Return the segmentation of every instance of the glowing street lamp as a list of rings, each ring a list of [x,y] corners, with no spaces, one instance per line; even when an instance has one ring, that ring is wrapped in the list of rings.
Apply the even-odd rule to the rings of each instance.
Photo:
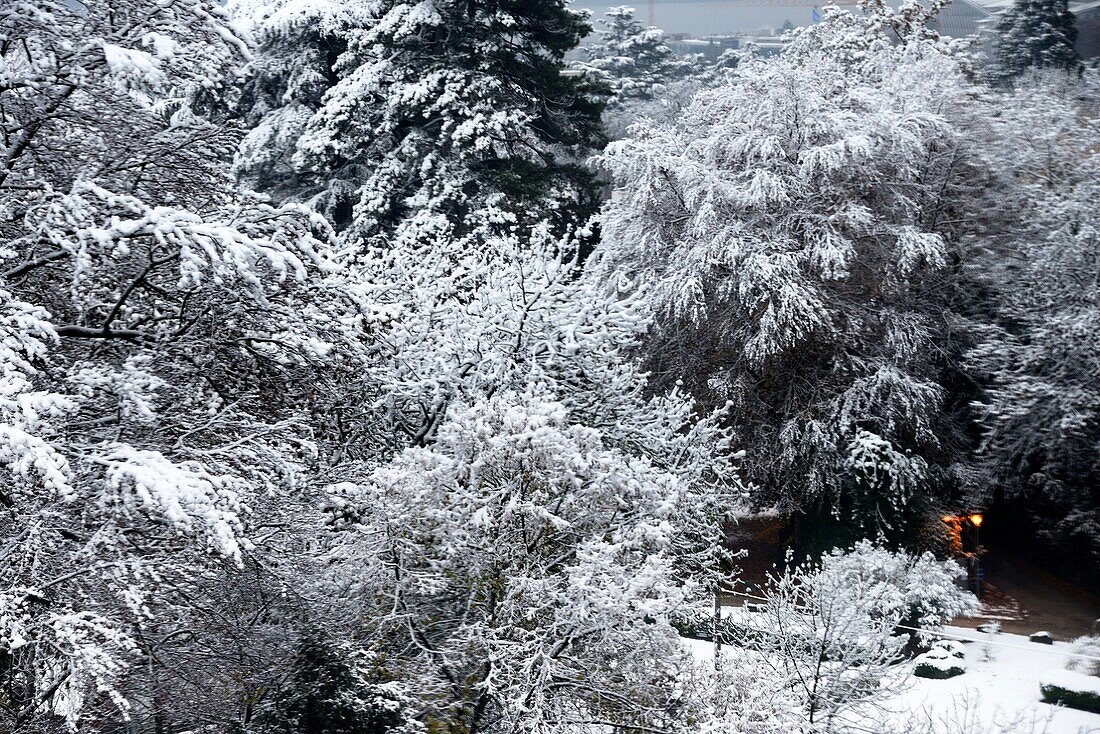
[[[981,597],[981,580],[980,557],[981,552],[980,535],[980,528],[984,519],[982,513],[971,513],[968,518],[975,529],[975,576],[976,596]]]

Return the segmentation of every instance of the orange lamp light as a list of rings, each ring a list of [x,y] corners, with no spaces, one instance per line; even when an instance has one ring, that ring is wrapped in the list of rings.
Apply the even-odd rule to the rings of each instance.
[[[980,527],[983,521],[983,515],[979,513],[970,514],[969,518],[973,525],[977,527]]]

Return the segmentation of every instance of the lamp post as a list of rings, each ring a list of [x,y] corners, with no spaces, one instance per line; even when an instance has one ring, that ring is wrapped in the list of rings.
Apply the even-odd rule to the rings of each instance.
[[[980,528],[984,519],[982,513],[973,513],[968,517],[975,529],[975,591],[977,598],[981,597],[981,579],[980,556],[981,552],[980,535]]]

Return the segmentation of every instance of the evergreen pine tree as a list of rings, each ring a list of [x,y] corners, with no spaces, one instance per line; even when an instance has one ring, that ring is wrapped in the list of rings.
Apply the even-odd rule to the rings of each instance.
[[[260,720],[259,731],[282,734],[383,734],[400,726],[403,720],[404,697],[395,684],[382,683],[368,670],[367,661],[343,645],[337,644],[321,630],[310,628],[303,631],[285,688],[275,697],[273,706]]]
[[[345,168],[333,181],[320,180],[309,171],[294,165],[297,142],[312,117],[322,106],[325,93],[339,80],[334,65],[348,47],[348,35],[353,29],[366,27],[370,20],[368,7],[363,2],[319,3],[269,2],[265,0],[231,0],[230,7],[235,16],[248,22],[258,48],[236,101],[236,111],[249,131],[240,145],[236,161],[236,174],[246,186],[269,194],[279,200],[293,199],[307,201],[336,219],[348,217],[347,200],[354,188],[350,183],[357,173],[354,167]]]
[[[1075,47],[1077,35],[1074,15],[1068,10],[1068,0],[1016,0],[1012,8],[1002,15],[996,27],[997,35],[994,43],[995,75],[999,81],[1006,82],[1018,76],[1029,68],[1036,67],[1058,68],[1071,70],[1080,68],[1080,60]]]
[[[294,173],[318,185],[301,191],[298,198],[312,197],[341,229],[353,223],[365,242],[401,240],[429,244],[527,231],[534,224],[548,219],[562,231],[584,224],[599,205],[598,189],[583,160],[603,142],[599,124],[602,94],[593,80],[568,73],[564,57],[590,29],[583,16],[568,9],[564,0],[434,0],[413,6],[392,0],[371,3],[367,20],[347,8],[366,4],[343,0],[335,25],[347,49],[328,48],[337,52],[321,102],[298,133],[296,113],[282,113],[295,120],[274,120],[267,109],[261,109],[280,129],[263,133],[264,139],[294,139]],[[242,150],[240,165],[247,170],[267,149]],[[303,58],[316,52],[316,38],[300,36]],[[289,84],[276,104],[287,107],[297,104]],[[284,54],[256,62],[257,69],[279,67]],[[285,47],[293,58],[293,44]]]
[[[598,21],[602,28],[597,31],[598,41],[586,47],[587,62],[583,67],[612,88],[614,104],[629,99],[651,99],[661,91],[668,80],[687,74],[691,67],[690,63],[680,60],[663,40],[663,32],[657,28],[644,26],[634,18],[635,9],[625,6],[609,8],[605,18]]]

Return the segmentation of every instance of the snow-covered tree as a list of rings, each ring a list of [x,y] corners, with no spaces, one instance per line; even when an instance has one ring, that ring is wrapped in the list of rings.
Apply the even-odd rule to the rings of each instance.
[[[369,22],[358,25],[358,12],[344,11],[357,19],[344,35],[347,45],[332,65],[334,79],[296,141],[294,165],[317,182],[320,191],[305,190],[299,198],[313,197],[341,228],[354,222],[356,234],[368,240],[410,239],[430,245],[499,233],[521,232],[547,218],[562,230],[584,224],[598,205],[594,178],[582,162],[600,139],[598,91],[586,77],[567,74],[564,57],[589,29],[582,16],[568,9],[562,0],[480,3],[451,0],[428,0],[415,4],[388,1],[368,3]],[[299,115],[297,102],[293,111],[276,114],[262,105],[263,132],[242,150],[242,169],[254,169],[267,152],[261,141],[295,134],[271,128]],[[260,72],[294,49],[287,47],[272,61],[260,60]],[[281,12],[263,6],[264,15],[277,20]]]
[[[418,694],[415,718],[428,726],[466,732],[517,728],[562,731],[587,723],[659,724],[673,716],[684,657],[669,617],[712,588],[719,568],[721,518],[736,508],[739,499],[728,439],[713,419],[700,419],[691,401],[678,390],[655,394],[629,353],[651,320],[645,301],[609,294],[580,277],[575,239],[561,236],[563,214],[534,208],[525,227],[508,221],[463,232],[444,223],[427,239],[403,224],[388,237],[368,238],[366,248],[356,227],[344,235],[361,255],[355,298],[377,309],[376,416],[392,435],[393,457],[382,464],[368,456],[332,468],[331,525],[345,538],[332,554],[331,581],[360,622],[351,633],[386,653],[387,666]],[[448,161],[446,147],[432,161]],[[490,206],[475,215],[496,216]]]
[[[113,3],[17,2],[0,6],[0,134],[4,162],[0,177],[0,456],[5,476],[0,497],[0,664],[7,682],[0,712],[4,727],[17,729],[58,716],[75,726],[86,712],[102,724],[133,712],[130,690],[149,691],[140,704],[160,718],[165,695],[154,683],[161,662],[205,632],[194,615],[217,616],[217,600],[192,595],[253,562],[258,545],[248,534],[272,496],[284,497],[283,516],[295,514],[305,471],[329,446],[327,424],[340,405],[333,383],[362,376],[370,311],[333,284],[340,278],[326,222],[302,207],[275,207],[257,197],[237,194],[227,166],[237,142],[232,132],[194,115],[249,53],[218,3],[189,0],[122,0]]]
[[[663,32],[657,28],[644,26],[634,18],[635,10],[625,5],[609,9],[598,23],[602,27],[596,30],[597,41],[585,46],[586,62],[581,67],[607,84],[612,91],[611,104],[620,104],[629,99],[650,99],[662,93],[667,82],[686,72],[689,67],[663,42]]]
[[[863,17],[828,8],[821,24],[797,31],[781,57],[742,59],[725,85],[701,93],[674,124],[641,124],[603,156],[618,189],[603,215],[603,242],[590,270],[611,288],[642,291],[661,318],[649,341],[650,365],[659,381],[684,380],[691,392],[713,406],[730,400],[728,418],[745,450],[747,475],[761,488],[760,502],[836,508],[867,528],[889,529],[947,484],[957,448],[941,382],[959,348],[950,343],[951,315],[945,304],[952,292],[962,239],[984,220],[970,186],[976,176],[970,142],[955,117],[980,99],[958,60],[922,23],[931,11],[909,3],[896,12],[882,5]]]
[[[1076,70],[1082,66],[1076,48],[1077,31],[1075,16],[1069,11],[1068,0],[1016,0],[1013,5],[1002,13],[996,25],[992,54],[994,62],[992,76],[999,81],[1006,82],[1017,77],[1030,68],[1049,68]]]
[[[996,324],[985,330],[983,340],[969,355],[975,373],[986,387],[979,413],[985,430],[980,455],[988,502],[995,492],[1029,516],[1044,539],[1043,550],[1075,558],[1079,573],[1099,573],[1100,495],[1092,479],[1100,469],[1100,360],[1100,297],[1100,215],[1097,211],[1100,129],[1095,115],[1100,89],[1093,74],[1080,81],[1073,73],[1048,72],[1024,75],[1001,99],[1004,112],[995,119],[997,132],[987,153],[1018,182],[1015,203],[1019,216],[1016,235],[993,249],[985,260],[988,286],[997,298]]]
[[[350,36],[368,26],[371,21],[371,3],[358,1],[313,3],[296,1],[234,0],[228,4],[231,14],[247,25],[257,47],[237,98],[227,101],[248,130],[236,155],[236,173],[248,187],[269,193],[279,201],[294,198],[310,202],[317,209],[328,213],[331,219],[347,221],[362,171],[351,161],[322,178],[295,163],[298,142],[312,117],[323,107],[325,95],[338,81],[337,62],[348,49]]]
[[[35,107],[45,83],[4,86],[12,136],[42,113],[42,135],[11,155],[3,222],[5,389],[3,459],[13,478],[5,487],[2,663],[14,681],[8,713],[16,728],[57,714],[114,726],[128,713],[163,730],[206,722],[248,726],[273,705],[263,694],[295,667],[271,652],[318,612],[335,612],[330,625],[385,649],[400,676],[416,683],[419,720],[484,724],[486,710],[565,729],[575,716],[655,722],[674,704],[679,656],[669,616],[714,580],[721,519],[739,499],[726,433],[681,394],[654,395],[627,352],[650,320],[645,303],[598,292],[577,270],[569,210],[525,211],[526,224],[504,221],[427,241],[401,227],[364,243],[354,228],[338,253],[324,221],[301,205],[280,206],[236,189],[226,164],[238,141],[232,130],[196,116],[221,104],[218,79],[230,78],[249,51],[215,4],[134,2],[132,19],[154,19],[159,30],[130,29],[114,44],[111,13],[18,14],[27,42],[4,47],[14,80],[47,33],[63,34],[55,45],[92,48],[80,65],[55,76],[80,83],[50,109]],[[313,485],[336,483],[328,508],[332,528],[347,530],[332,557],[331,580],[350,592],[309,600],[310,549],[324,548]],[[390,518],[420,515],[400,544],[423,544],[408,577],[453,588],[408,588],[386,575],[391,558],[369,542]],[[530,62],[562,85],[560,54],[575,34],[574,15],[549,12],[537,25],[560,44]],[[442,664],[416,635],[396,636],[398,621],[426,629],[448,653]],[[575,132],[569,111],[543,95],[536,112]],[[498,619],[486,598],[503,588],[525,590]],[[470,606],[469,624],[438,625],[462,592]],[[194,35],[211,36],[192,54],[208,66],[171,65]],[[609,662],[599,687],[609,698],[582,689],[581,671]],[[205,656],[220,634],[233,642],[230,660]],[[439,494],[438,516],[416,504],[422,490]],[[422,484],[424,466],[445,463],[438,484]],[[540,492],[518,516],[505,499]],[[410,606],[404,617],[380,601],[396,594]],[[466,532],[470,541],[455,558],[447,545]],[[548,591],[540,611],[526,605],[539,587]],[[240,595],[254,591],[259,608],[247,614]],[[127,113],[129,128],[91,106]],[[652,670],[637,658],[638,643],[648,644]],[[548,706],[509,695],[533,682],[528,693]],[[606,615],[624,625],[589,630]],[[472,679],[445,681],[452,665]],[[396,46],[417,42],[392,27]],[[155,20],[178,11],[177,26]],[[509,669],[497,659],[514,647]],[[542,679],[523,678],[542,664]],[[161,38],[172,27],[177,46]]]
[[[302,631],[288,678],[274,695],[272,703],[253,730],[272,734],[384,734],[398,730],[405,725],[404,716],[409,700],[400,683],[388,680],[378,660],[366,652],[353,649],[351,645],[335,641],[322,629],[314,627]]]
[[[580,279],[576,261],[562,255],[566,248],[545,232],[531,240],[495,239],[475,247],[459,241],[427,252],[407,243],[373,253],[365,267],[359,300],[371,302],[382,316],[377,333],[382,350],[372,372],[379,385],[381,419],[390,423],[394,448],[430,443],[451,402],[475,403],[504,389],[524,391],[531,384],[542,384],[589,427],[614,429],[615,438],[643,450],[653,438],[648,431],[662,425],[666,440],[677,443],[699,466],[712,462],[705,449],[676,437],[678,429],[694,423],[690,402],[678,392],[651,398],[646,378],[630,357],[630,351],[650,323],[649,312],[641,300],[609,298],[591,283]]]
[[[925,27],[935,8],[870,2],[864,17],[831,8],[777,59],[742,58],[694,85],[709,86],[684,113],[643,124],[604,157],[620,187],[604,218],[605,248],[586,265],[597,191],[585,159],[599,141],[604,74],[626,110],[678,108],[660,87],[676,66],[658,34],[618,8],[586,75],[565,64],[588,24],[562,0],[327,0],[110,0],[12,0],[0,5],[0,731],[307,732],[641,732],[809,734],[886,689],[871,685],[915,628],[932,629],[969,607],[948,565],[863,544],[777,579],[746,647],[708,672],[692,661],[672,623],[708,604],[729,566],[722,525],[746,500],[742,472],[759,484],[758,503],[837,509],[876,529],[896,529],[951,483],[960,446],[948,373],[966,344],[953,329],[969,249],[982,245],[985,288],[1002,309],[970,359],[985,382],[983,475],[1040,509],[1050,536],[1095,540],[1096,358],[1096,81],[1024,75],[1009,90],[978,87],[965,63]]]
[[[644,118],[665,119],[705,82],[704,78],[711,70],[702,56],[686,58],[679,57],[665,44],[661,29],[645,27],[634,18],[634,8],[622,6],[609,9],[605,18],[597,21],[602,27],[596,31],[597,40],[584,47],[586,60],[574,62],[575,67],[590,78],[597,79],[612,91],[602,115],[603,128],[608,138],[614,140],[625,136],[630,125]]]
[[[658,727],[674,715],[681,671],[687,658],[670,619],[709,594],[718,568],[720,520],[731,502],[686,460],[686,454],[661,455],[670,440],[654,430],[645,452],[621,450],[614,429],[585,426],[570,409],[536,384],[524,392],[505,390],[475,404],[452,404],[431,447],[409,449],[359,481],[335,486],[334,521],[347,529],[347,541],[336,552],[336,580],[358,599],[369,636],[387,652],[388,663],[421,698],[418,719],[450,731],[571,731],[588,724]]]
[[[693,731],[749,734],[932,731],[917,715],[904,722],[886,714],[891,700],[907,684],[908,668],[896,664],[909,652],[905,648],[913,627],[934,632],[956,615],[975,612],[977,600],[955,584],[962,571],[954,562],[939,562],[931,556],[892,552],[862,541],[847,551],[835,549],[821,559],[788,568],[755,593],[764,595],[744,606],[724,609],[724,645],[684,674],[687,690],[681,715],[694,723]]]
[[[682,658],[669,617],[712,586],[719,552],[720,517],[736,508],[739,500],[728,440],[712,419],[699,420],[690,400],[678,392],[653,396],[629,352],[649,322],[648,311],[639,299],[609,297],[583,279],[562,245],[545,230],[530,240],[494,239],[474,248],[458,243],[426,251],[412,243],[397,243],[367,259],[362,296],[388,315],[377,336],[386,349],[375,373],[397,446],[413,445],[381,467],[369,461],[342,466],[329,506],[334,528],[346,533],[333,566],[333,581],[358,603],[359,634],[384,646],[389,664],[423,694],[419,719],[456,729],[519,726],[559,730],[576,721],[651,721],[670,715]],[[582,667],[603,673],[582,682]]]

